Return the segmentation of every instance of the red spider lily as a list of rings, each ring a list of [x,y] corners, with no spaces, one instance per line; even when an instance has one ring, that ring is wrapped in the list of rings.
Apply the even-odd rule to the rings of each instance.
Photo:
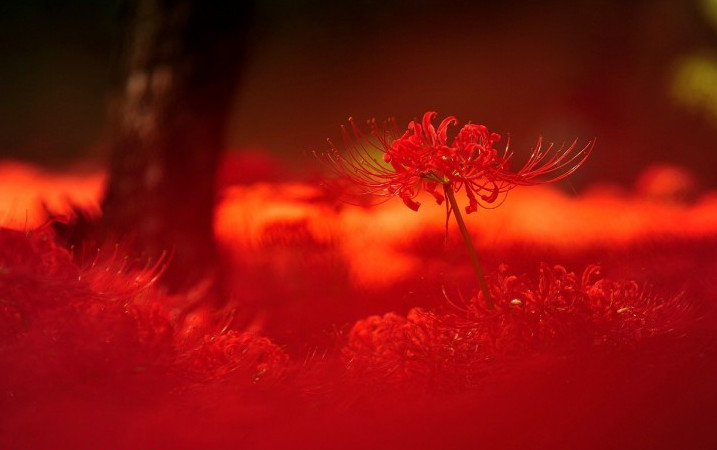
[[[391,130],[380,129],[375,120],[369,121],[370,132],[379,144],[372,143],[350,118],[354,138],[343,128],[348,151],[342,154],[334,145],[328,159],[334,170],[340,175],[349,177],[362,192],[383,197],[399,196],[410,209],[417,210],[421,204],[414,199],[422,189],[431,193],[440,205],[444,200],[444,194],[437,191],[438,186],[449,187],[455,192],[464,189],[470,204],[465,209],[467,213],[476,212],[479,206],[486,208],[516,186],[549,183],[563,179],[576,170],[588,157],[593,147],[592,142],[575,153],[576,140],[569,146],[554,150],[553,144],[543,147],[541,138],[526,164],[516,172],[510,172],[509,162],[513,154],[507,145],[501,155],[493,145],[502,138],[499,134],[491,132],[484,126],[469,123],[463,126],[450,143],[448,136],[449,126],[459,124],[455,117],[449,116],[442,120],[437,129],[432,124],[437,112],[426,112],[421,123],[414,121],[409,123],[407,131],[400,138],[393,138],[397,133],[394,123]],[[382,162],[372,152],[371,147],[383,153]]]
[[[603,278],[598,265],[589,265],[581,276],[558,265],[553,267],[542,263],[537,281],[525,276],[510,275],[504,265],[492,279],[490,285],[499,311],[489,311],[470,301],[443,312],[433,312],[417,308],[411,309],[405,316],[394,313],[369,317],[356,323],[348,334],[348,342],[341,352],[348,362],[349,374],[362,384],[373,377],[395,387],[413,382],[434,389],[461,389],[471,385],[490,372],[491,365],[537,354],[567,355],[582,353],[592,348],[629,348],[646,339],[684,329],[692,319],[692,313],[682,295],[661,298],[640,287],[633,281],[619,281]],[[381,383],[372,382],[372,387]]]
[[[479,206],[486,208],[515,186],[548,183],[563,179],[577,169],[588,157],[593,147],[592,142],[574,154],[576,140],[567,148],[562,147],[553,152],[553,144],[544,149],[540,139],[526,164],[516,172],[510,172],[508,165],[512,155],[507,146],[501,156],[493,145],[502,138],[499,134],[490,132],[484,125],[465,124],[449,144],[448,127],[459,123],[455,117],[449,115],[435,128],[432,123],[438,113],[426,112],[420,124],[415,121],[409,123],[407,131],[399,138],[392,138],[391,134],[398,135],[395,129],[390,133],[385,128],[381,131],[375,121],[368,121],[371,133],[380,145],[372,144],[350,118],[354,136],[353,142],[345,128],[343,130],[348,152],[343,154],[332,145],[333,152],[327,158],[334,171],[353,182],[362,192],[385,197],[399,196],[411,210],[418,210],[421,204],[414,199],[422,189],[432,194],[439,205],[448,197],[446,227],[451,214],[455,217],[465,243],[487,307],[492,309],[493,303],[481,265],[455,198],[455,193],[464,189],[470,203],[464,208],[467,214],[477,211]],[[382,162],[375,157],[365,143],[382,152]],[[439,186],[443,188],[443,194],[437,191]]]

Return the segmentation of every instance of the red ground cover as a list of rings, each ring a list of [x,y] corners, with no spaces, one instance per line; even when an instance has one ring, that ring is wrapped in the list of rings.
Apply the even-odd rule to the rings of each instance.
[[[327,196],[314,184],[268,182],[226,186],[217,208],[216,229],[232,298],[223,310],[204,309],[185,315],[179,308],[194,292],[168,297],[154,282],[161,271],[158,267],[130,268],[119,249],[83,259],[57,244],[37,202],[51,179],[54,211],[69,213],[72,203],[91,208],[101,192],[101,174],[72,177],[42,173],[33,168],[4,165],[10,176],[0,180],[5,227],[0,230],[0,448],[352,448],[716,448],[717,300],[717,194],[706,192],[689,199],[677,194],[680,188],[652,176],[629,193],[598,187],[574,197],[546,187],[515,190],[502,208],[471,215],[468,223],[488,271],[497,309],[485,310],[475,298],[476,285],[456,230],[445,231],[445,210],[427,200],[419,212],[409,211],[399,200],[372,207],[342,205]]]

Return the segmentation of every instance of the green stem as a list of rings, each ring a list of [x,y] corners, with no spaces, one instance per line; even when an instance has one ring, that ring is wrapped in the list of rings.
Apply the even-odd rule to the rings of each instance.
[[[478,255],[471,240],[465,223],[456,200],[454,192],[450,183],[443,183],[444,192],[450,203],[453,213],[465,243],[468,250],[469,256],[478,280],[480,288],[483,294],[487,309],[494,309],[494,304],[490,294],[486,279],[483,272]]]

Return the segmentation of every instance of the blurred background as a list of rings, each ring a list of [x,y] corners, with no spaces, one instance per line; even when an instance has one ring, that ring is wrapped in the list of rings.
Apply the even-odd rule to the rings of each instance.
[[[597,145],[590,162],[570,180],[576,189],[598,180],[629,186],[647,165],[664,162],[689,169],[704,189],[717,186],[717,0],[642,0],[543,1],[511,0],[489,2],[450,0],[355,0],[349,3],[324,0],[256,0],[251,24],[249,50],[230,117],[226,143],[228,151],[263,150],[299,164],[311,164],[310,151],[327,148],[326,137],[340,141],[339,127],[350,115],[358,119],[395,117],[401,126],[429,110],[483,124],[511,137],[511,147],[525,158],[539,135],[557,143],[597,138]],[[60,168],[84,162],[103,166],[107,160],[107,110],[121,83],[118,60],[121,44],[121,0],[28,0],[3,2],[0,8],[0,156]]]

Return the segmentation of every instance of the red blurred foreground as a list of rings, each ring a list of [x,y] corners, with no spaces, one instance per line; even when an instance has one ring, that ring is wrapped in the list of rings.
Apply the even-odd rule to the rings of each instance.
[[[101,191],[102,175],[75,177],[45,174],[26,166],[0,165],[0,215],[6,228],[0,229],[0,442],[2,448],[566,448],[717,448],[717,384],[717,287],[717,193],[695,194],[691,182],[662,167],[646,173],[633,193],[598,187],[575,198],[544,187],[513,191],[501,209],[480,211],[467,219],[489,272],[498,308],[487,312],[473,301],[474,281],[457,233],[445,234],[445,210],[426,201],[420,212],[409,211],[399,200],[368,208],[336,204],[313,185],[268,182],[226,187],[217,209],[216,231],[223,251],[230,301],[226,309],[182,315],[178,308],[197,293],[168,297],[153,285],[160,268],[130,269],[119,249],[80,261],[55,243],[48,226],[43,226],[42,198],[55,213],[69,213],[73,204],[92,211]]]

